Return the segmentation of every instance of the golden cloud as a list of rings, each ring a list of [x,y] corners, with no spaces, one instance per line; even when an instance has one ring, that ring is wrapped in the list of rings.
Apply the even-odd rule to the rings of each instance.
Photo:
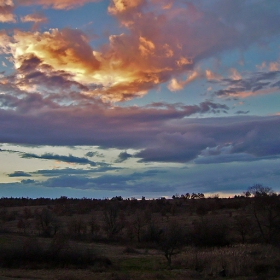
[[[139,6],[144,3],[144,0],[112,0],[111,3],[111,4],[108,8],[109,13],[114,14],[116,14],[121,13],[136,7]]]
[[[186,65],[191,65],[191,61],[178,55],[172,45],[166,43],[157,45],[149,38],[145,36],[134,36],[130,34],[113,35],[109,37],[109,44],[98,51],[92,49],[85,34],[79,30],[65,29],[59,30],[55,28],[46,32],[31,32],[15,31],[13,38],[10,38],[9,45],[16,69],[17,69],[32,56],[36,57],[40,60],[42,65],[49,65],[55,71],[63,71],[71,76],[71,80],[75,81],[86,86],[93,84],[97,85],[97,89],[87,91],[86,94],[98,96],[103,99],[117,101],[125,100],[146,94],[148,90],[169,79],[173,71],[179,70]],[[40,17],[36,17],[33,15],[29,15],[23,19],[29,22],[29,20],[40,21]],[[192,73],[187,80],[183,82],[183,86],[187,84],[197,77]],[[178,89],[173,81],[171,88]],[[3,36],[3,40],[7,42],[7,37]],[[45,71],[43,68],[39,71]]]
[[[12,46],[16,66],[18,69],[26,56],[34,55],[40,59],[45,63],[52,66],[56,70],[63,70],[78,76],[94,71],[99,67],[99,63],[94,56],[86,38],[83,33],[77,30],[65,29],[60,31],[57,29],[52,29],[53,30],[44,33],[34,32],[26,32],[16,31],[14,35],[14,43],[10,46]]]

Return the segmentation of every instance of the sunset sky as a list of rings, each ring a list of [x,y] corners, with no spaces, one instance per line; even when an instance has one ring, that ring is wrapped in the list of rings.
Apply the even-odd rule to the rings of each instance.
[[[280,191],[280,0],[60,0],[0,0],[0,197],[83,197],[102,198],[115,196],[156,198],[163,196],[170,197],[175,193],[198,192],[228,196],[241,193],[256,183],[271,187],[276,191]]]

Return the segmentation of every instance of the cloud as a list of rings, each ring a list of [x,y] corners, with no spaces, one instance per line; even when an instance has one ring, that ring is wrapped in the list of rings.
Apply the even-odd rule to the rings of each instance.
[[[232,153],[246,153],[261,158],[265,156],[279,155],[280,151],[278,144],[280,140],[279,130],[280,120],[279,116],[263,117],[251,117],[247,116],[193,119],[185,117],[193,115],[228,110],[225,105],[208,102],[204,102],[199,105],[193,105],[189,106],[181,104],[154,103],[144,107],[114,107],[110,109],[103,105],[91,105],[83,108],[72,106],[68,107],[44,108],[40,111],[35,108],[27,113],[16,110],[0,110],[0,127],[1,131],[0,142],[14,143],[60,145],[92,145],[125,149],[133,148],[142,150],[135,155],[144,161],[186,162],[195,159],[205,148],[232,143]],[[25,157],[56,160],[81,164],[89,164],[93,166],[97,164],[86,158],[79,158],[72,156],[63,156],[52,154],[37,155],[28,153]]]
[[[194,69],[203,59],[217,56],[223,51],[246,47],[252,44],[279,34],[280,30],[276,27],[280,17],[280,4],[276,2],[267,5],[265,1],[258,1],[258,5],[248,1],[243,2],[230,0],[226,4],[221,0],[212,1],[211,6],[205,1],[176,2],[172,1],[113,0],[108,9],[111,15],[117,18],[126,30],[121,34],[108,36],[109,42],[99,48],[95,49],[90,45],[90,41],[82,31],[66,28],[61,30],[55,29],[43,32],[33,32],[15,31],[9,42],[10,53],[17,69],[21,68],[22,62],[30,57],[34,56],[41,60],[41,65],[46,65],[52,68],[54,72],[64,71],[65,75],[71,76],[71,80],[81,84],[85,87],[89,87],[94,84],[95,88],[86,92],[87,96],[94,96],[108,101],[123,101],[145,95],[150,89],[157,88],[165,82],[170,82],[169,87],[172,91],[177,90],[192,82],[199,77]],[[93,1],[79,1],[67,0],[59,1],[49,0],[29,1],[17,0],[16,5],[28,5],[35,4],[58,9],[69,9]],[[207,70],[202,76],[208,79],[219,79],[220,77],[211,70]],[[188,75],[187,80],[179,81],[183,73]],[[253,90],[258,90],[266,85],[259,83]],[[239,17],[231,17],[234,12],[238,13]],[[33,16],[32,20],[38,20],[41,18]],[[29,82],[36,83],[36,79]],[[46,70],[40,69],[41,73]]]
[[[266,72],[260,72],[252,73],[244,77],[239,76],[235,73],[232,77],[233,78],[221,79],[221,85],[227,88],[218,90],[215,94],[220,97],[226,97],[230,96],[235,97],[245,98],[249,96],[273,93],[280,88],[280,80],[279,82],[280,75],[280,71],[270,71]]]
[[[93,157],[94,156],[98,153],[96,152],[88,152],[88,154],[87,152],[85,156],[89,157]]]
[[[18,5],[25,5],[23,6],[32,5],[39,5],[44,7],[47,8],[49,7],[55,9],[67,9],[65,10],[76,8],[84,5],[87,3],[96,2],[99,0],[78,0],[80,1],[72,0],[15,0],[15,3]]]
[[[48,20],[47,19],[42,13],[35,13],[33,14],[29,14],[23,17],[20,17],[22,23],[23,22],[33,22],[34,24],[32,28],[33,30],[37,30],[40,25],[40,24],[47,23]]]
[[[154,182],[153,182],[152,178],[157,175],[157,171],[152,172],[140,172],[124,175],[104,175],[99,177],[93,178],[83,176],[79,176],[63,175],[55,178],[51,178],[41,184],[46,187],[57,188],[63,188],[67,187],[75,189],[86,189],[108,191],[113,191],[144,192],[157,192],[172,191],[175,187],[168,184],[163,184],[159,186]]]
[[[85,74],[93,71],[99,67],[99,63],[94,56],[91,48],[88,43],[88,40],[85,35],[80,30],[65,28],[60,31],[57,29],[53,29],[44,33],[34,32],[15,31],[13,38],[13,42],[11,45],[16,67],[19,68],[26,57],[34,56],[46,64],[51,66],[55,70],[60,71],[58,70],[67,71],[68,73],[79,74],[77,73]]]
[[[144,4],[145,1],[143,0],[112,0],[110,6],[108,7],[108,11],[112,14],[114,14],[125,13],[134,11]]]
[[[32,14],[29,14],[23,17],[21,17],[21,21],[24,22],[30,22],[39,23],[43,23],[47,22],[47,18],[41,13],[36,13]]]
[[[248,111],[244,111],[240,110],[235,113],[236,114],[248,114],[250,112]]]
[[[15,23],[16,21],[16,17],[13,12],[14,12],[14,5],[12,0],[1,0],[0,3],[0,22]]]
[[[157,162],[187,162],[197,157],[197,156],[205,147],[213,146],[215,142],[211,139],[195,133],[184,133],[184,134],[177,132],[173,133],[169,133],[165,132],[157,136],[157,138],[151,146],[149,146],[140,152],[135,154],[135,157],[143,158],[139,161],[144,162],[154,161]]]
[[[230,161],[247,161],[252,159],[257,160],[263,159],[280,155],[279,143],[280,139],[280,135],[277,128],[279,124],[280,119],[276,118],[257,118],[243,117],[242,119],[240,118],[218,118],[198,120],[187,121],[183,122],[185,126],[181,123],[180,129],[165,129],[167,131],[157,135],[156,139],[152,142],[144,149],[135,155],[135,157],[140,157],[143,162],[155,161],[160,162],[187,162],[198,158],[198,162],[209,161],[209,155],[202,153],[206,148],[213,148],[217,146],[228,147],[228,143],[231,143],[230,148],[226,154],[220,156],[219,160]],[[177,124],[173,123],[174,127]]]
[[[27,180],[23,180],[22,179],[21,184],[31,184],[36,183],[36,181],[31,179],[25,179]]]
[[[133,157],[131,156],[133,155],[129,154],[125,151],[123,152],[121,152],[118,156],[118,157],[115,161],[116,163],[120,163],[123,162],[129,158]]]
[[[260,158],[266,156],[278,155],[280,151],[278,150],[279,133],[277,129],[279,125],[279,116],[257,118],[244,116],[239,117],[191,119],[185,118],[197,114],[216,114],[229,110],[227,105],[205,101],[198,105],[170,104],[159,102],[143,107],[132,106],[128,107],[111,106],[103,103],[91,103],[81,106],[65,106],[51,105],[50,100],[45,100],[39,94],[26,98],[19,98],[7,95],[4,100],[2,94],[0,100],[7,109],[0,109],[0,127],[1,131],[0,142],[14,143],[60,145],[92,145],[125,149],[134,148],[140,150],[137,155],[141,161],[186,162],[195,159],[204,148],[233,143],[232,153],[247,153]],[[63,157],[55,154],[35,155],[29,156],[75,163],[95,165],[96,163],[91,161],[87,158],[77,158],[71,155]]]
[[[27,173],[23,171],[16,171],[7,175],[10,177],[31,177],[31,174]]]
[[[92,169],[81,169],[71,168],[55,169],[51,169],[39,170],[34,172],[30,172],[30,174],[35,175],[42,175],[45,177],[54,177],[75,175],[82,176],[89,176],[94,174],[103,173],[109,171],[120,170],[121,168],[114,167],[110,166],[101,166],[103,167],[99,167]]]
[[[260,159],[251,155],[250,155],[242,153],[239,154],[223,155],[207,157],[195,160],[195,163],[200,164],[211,164],[215,163],[216,164],[220,163],[239,162],[249,162],[256,161],[260,160]],[[275,159],[279,157],[265,157],[261,159],[264,160]]]
[[[40,159],[53,160],[65,162],[70,163],[81,164],[83,165],[88,164],[92,166],[96,166],[97,165],[95,162],[91,161],[86,158],[76,157],[70,154],[67,156],[58,155],[50,153],[46,153],[40,156],[35,154],[28,153],[24,153],[20,156],[23,158],[33,158]]]

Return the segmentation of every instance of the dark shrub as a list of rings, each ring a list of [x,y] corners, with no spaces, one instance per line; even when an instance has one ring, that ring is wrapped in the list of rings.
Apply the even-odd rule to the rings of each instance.
[[[193,241],[194,245],[203,247],[222,246],[228,245],[229,243],[227,239],[227,233],[228,227],[227,223],[223,220],[215,221],[212,220],[211,222],[209,218],[203,218],[198,221],[197,221],[193,224],[193,228],[191,234],[191,240]]]
[[[79,246],[74,246],[65,248],[61,248],[58,250],[53,250],[53,244],[47,248],[41,244],[36,241],[38,240],[31,238],[23,242],[17,244],[13,244],[5,247],[0,248],[0,266],[3,267],[15,268],[22,267],[34,267],[38,268],[42,267],[46,267],[50,268],[55,267],[74,267],[85,268],[92,265],[101,264],[106,267],[112,265],[111,261],[107,258],[98,256],[91,250],[83,248]]]

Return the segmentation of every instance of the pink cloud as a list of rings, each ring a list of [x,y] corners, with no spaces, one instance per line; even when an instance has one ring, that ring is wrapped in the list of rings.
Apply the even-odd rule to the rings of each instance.
[[[41,13],[33,13],[35,14],[30,14],[20,18],[22,22],[33,22],[34,24],[32,28],[33,30],[37,30],[40,25],[41,24],[46,23],[48,21],[46,17]]]
[[[25,5],[23,6],[32,5],[40,5],[46,8],[49,7],[53,8],[54,9],[66,9],[66,10],[75,8],[81,6],[82,6],[87,3],[96,2],[100,0],[78,0],[80,1],[72,0],[15,0],[16,5]]]
[[[223,1],[214,1],[210,7],[200,1],[189,3],[171,1],[119,0],[113,0],[107,10],[127,29],[125,33],[109,36],[109,42],[98,49],[93,49],[88,38],[83,32],[66,28],[61,30],[54,29],[46,32],[31,32],[15,31],[14,36],[10,38],[11,53],[16,69],[20,68],[22,62],[32,55],[41,60],[43,64],[49,65],[54,71],[63,71],[69,75],[73,81],[87,86],[95,84],[96,89],[86,93],[91,96],[96,96],[104,100],[121,101],[145,95],[151,88],[157,88],[160,84],[170,81],[169,87],[173,90],[181,89],[199,77],[216,80],[221,78],[209,69],[206,73],[195,75],[197,64],[203,59],[217,55],[224,51],[253,43],[265,37],[279,33],[279,29],[268,29],[265,23],[278,11],[266,10],[260,7],[254,9],[254,15],[258,17],[260,21],[252,21],[246,16],[248,11],[251,16],[251,4],[230,1],[226,6]],[[62,1],[48,0],[17,0],[16,5],[25,5],[37,4],[58,9],[68,9],[93,1],[74,1],[66,0]],[[42,22],[43,18],[30,15],[23,18],[24,21],[31,20],[38,23]],[[238,19],[233,18],[228,16],[232,11],[245,9]],[[181,75],[187,75],[187,79],[180,82]],[[257,34],[250,36],[252,30],[258,30]]]
[[[14,12],[14,5],[12,0],[1,0],[0,3],[0,22],[7,22],[14,23],[16,22],[16,18],[13,12]]]

